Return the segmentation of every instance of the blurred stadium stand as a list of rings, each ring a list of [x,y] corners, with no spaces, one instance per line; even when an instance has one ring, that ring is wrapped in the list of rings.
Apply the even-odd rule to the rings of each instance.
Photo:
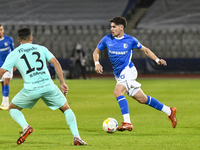
[[[38,0],[22,0],[18,1],[14,0],[1,0],[1,5],[0,24],[3,24],[5,29],[5,34],[13,37],[15,47],[19,45],[17,41],[17,29],[24,27],[28,27],[32,30],[34,39],[33,43],[44,45],[59,59],[64,70],[71,70],[72,65],[69,59],[72,50],[76,42],[80,42],[86,51],[87,57],[87,72],[94,72],[94,64],[92,58],[92,54],[98,43],[103,36],[110,33],[110,26],[109,19],[110,19],[116,16],[123,16],[127,18],[128,22],[126,33],[134,36],[144,45],[149,48],[160,58],[166,59],[168,63],[168,67],[157,66],[154,62],[150,60],[139,50],[134,50],[133,56],[133,60],[140,74],[165,73],[169,74],[178,73],[184,74],[187,73],[199,73],[200,55],[200,28],[199,23],[200,1],[196,0],[185,1],[179,0],[95,0]],[[110,65],[106,51],[101,52],[101,63],[104,65],[104,72],[111,73],[112,69]]]

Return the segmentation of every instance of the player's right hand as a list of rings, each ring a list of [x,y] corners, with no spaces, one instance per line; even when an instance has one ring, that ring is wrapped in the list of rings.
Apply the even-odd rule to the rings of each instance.
[[[95,71],[99,74],[103,74],[103,68],[100,64],[96,64],[98,65],[95,65]]]
[[[67,94],[69,89],[67,85],[65,83],[60,85],[61,90],[66,97]]]

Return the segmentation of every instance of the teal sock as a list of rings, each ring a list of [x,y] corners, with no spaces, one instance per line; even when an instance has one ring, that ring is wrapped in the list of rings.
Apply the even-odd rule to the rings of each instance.
[[[22,128],[22,130],[24,126],[28,125],[28,123],[27,123],[23,114],[20,110],[16,109],[10,109],[9,113],[10,115]]]
[[[65,111],[64,114],[68,125],[71,131],[73,136],[79,136],[79,134],[77,126],[76,118],[72,110],[70,109],[69,109]]]

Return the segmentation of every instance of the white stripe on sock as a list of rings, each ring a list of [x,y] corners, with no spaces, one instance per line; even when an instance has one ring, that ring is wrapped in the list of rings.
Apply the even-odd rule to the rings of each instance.
[[[151,97],[149,95],[150,100],[149,98],[149,102],[148,105],[150,105],[151,101]]]
[[[119,102],[124,99],[126,98],[122,98],[117,101]]]

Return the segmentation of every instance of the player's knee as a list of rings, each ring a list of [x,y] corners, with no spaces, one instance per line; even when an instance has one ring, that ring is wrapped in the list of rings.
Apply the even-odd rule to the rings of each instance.
[[[5,78],[4,81],[4,85],[9,85],[10,79],[11,78]]]
[[[139,102],[139,103],[144,104],[147,102],[147,98],[145,97],[136,97],[138,98],[132,97]]]
[[[138,103],[145,104],[146,102],[146,100],[144,99],[140,99],[136,101],[140,102]]]
[[[15,105],[11,102],[9,106],[8,111],[12,110],[10,109],[16,109],[21,110],[23,109]]]
[[[117,97],[117,93],[115,89],[113,94],[116,96],[114,97]]]
[[[114,89],[114,93],[115,97],[117,97],[125,94],[127,90],[124,86],[119,86]]]
[[[67,102],[67,100],[63,106],[59,108],[63,113],[67,110],[71,108],[69,106]]]
[[[116,90],[114,90],[114,94],[116,98],[117,97],[123,95],[125,94],[120,91]]]
[[[4,86],[7,85],[9,85],[9,81],[4,81]]]

